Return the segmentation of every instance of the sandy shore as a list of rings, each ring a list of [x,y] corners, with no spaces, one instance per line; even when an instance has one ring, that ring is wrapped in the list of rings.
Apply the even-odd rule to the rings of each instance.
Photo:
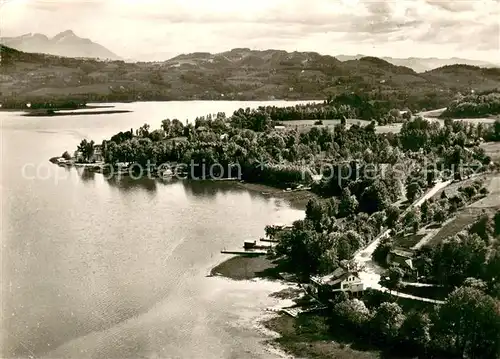
[[[235,256],[221,263],[212,269],[210,275],[215,276],[221,276],[235,280],[247,280],[266,277],[271,269],[275,267],[273,263],[270,260],[263,256],[259,257],[247,257]]]

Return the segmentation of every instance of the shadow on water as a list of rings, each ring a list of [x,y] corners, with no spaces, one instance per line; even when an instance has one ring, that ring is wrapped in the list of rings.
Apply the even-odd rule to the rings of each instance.
[[[145,176],[141,178],[135,178],[128,176],[117,176],[105,177],[106,182],[111,186],[125,191],[125,192],[142,189],[152,193],[157,191],[158,187],[181,183],[187,195],[212,199],[221,194],[240,193],[246,193],[250,195],[252,199],[257,199],[264,200],[268,202],[273,200],[273,196],[265,195],[258,191],[250,190],[240,186],[236,183],[232,181],[191,180],[151,178]],[[90,169],[78,168],[77,173],[82,182],[90,182],[96,180],[97,176],[103,176]],[[286,205],[283,200],[282,203],[277,203],[279,208]]]
[[[157,180],[144,177],[139,179],[135,179],[131,177],[125,176],[127,177],[120,177],[114,176],[116,177],[107,178],[106,181],[111,187],[117,188],[126,192],[135,190],[140,189],[153,193],[157,191]]]
[[[191,195],[198,197],[203,196],[201,197],[214,198],[217,194],[240,193],[244,191],[240,188],[236,187],[233,183],[219,181],[221,182],[206,180],[183,180],[182,184],[185,190],[186,194]]]
[[[78,171],[77,172],[80,177],[80,178],[82,181],[83,182],[89,182],[95,180],[95,172],[91,170],[83,168]]]
[[[222,194],[224,195],[234,193],[232,194],[238,193],[242,194],[244,193],[249,194],[252,199],[257,199],[264,200],[268,202],[272,200],[272,197],[264,195],[261,192],[249,190],[240,186],[236,182],[230,181],[222,181],[200,180],[182,180],[182,184],[185,190],[186,194],[199,197],[200,196],[208,198],[214,198],[218,195]]]

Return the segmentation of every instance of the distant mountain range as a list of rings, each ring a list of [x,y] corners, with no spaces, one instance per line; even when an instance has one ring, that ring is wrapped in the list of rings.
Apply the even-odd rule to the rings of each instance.
[[[402,58],[382,57],[381,59],[398,66],[403,66],[411,68],[417,72],[423,72],[445,66],[459,64],[483,67],[500,67],[500,65],[483,61],[466,59],[454,57],[446,59],[434,58],[417,58],[413,57],[407,58]],[[341,61],[356,60],[367,56],[363,55],[356,55],[352,56],[348,55],[339,55],[334,56]]]
[[[0,38],[0,43],[15,49],[26,52],[51,54],[61,56],[79,58],[79,57],[115,60],[121,59],[118,56],[103,46],[88,39],[78,37],[73,31],[68,30],[58,34],[51,39],[45,35],[36,33],[34,34],[27,34],[16,37],[8,37]]]
[[[202,52],[180,55],[163,62],[148,62],[129,63],[122,61],[102,61],[22,52],[3,46],[0,79],[0,101],[45,101],[64,98],[76,98],[89,101],[186,100],[216,100],[323,99],[330,95],[351,92],[368,95],[395,106],[413,109],[446,107],[458,92],[467,93],[500,88],[500,68],[484,68],[468,65],[449,65],[419,74],[409,67],[394,65],[380,58],[365,57],[355,60],[341,61],[334,57],[313,52],[288,52],[280,50],[259,51],[240,48],[216,54]]]
[[[25,52],[38,53],[42,53],[75,58],[81,57],[102,59],[119,60],[121,58],[103,46],[88,39],[81,38],[76,35],[70,29],[59,34],[52,38],[42,34],[28,34],[17,37],[10,37],[0,38],[0,43],[12,48]],[[441,59],[437,58],[401,58],[383,57],[382,59],[396,66],[404,66],[412,69],[417,72],[423,72],[444,66],[458,64],[469,65],[483,67],[499,67],[499,64],[495,64],[484,61],[472,60],[460,58]],[[335,58],[341,61],[345,61],[358,60],[368,56],[362,55],[336,55]],[[127,62],[134,62],[133,59],[127,59]],[[155,54],[155,59],[159,58],[159,54]],[[190,55],[180,55],[181,57]]]

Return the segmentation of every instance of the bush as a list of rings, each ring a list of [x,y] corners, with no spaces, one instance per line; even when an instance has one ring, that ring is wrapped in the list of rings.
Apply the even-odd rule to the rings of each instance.
[[[483,195],[487,195],[489,192],[489,190],[485,187],[484,187],[480,189],[480,194]]]
[[[66,160],[70,160],[72,158],[68,151],[65,151],[62,155],[61,157],[65,159]]]

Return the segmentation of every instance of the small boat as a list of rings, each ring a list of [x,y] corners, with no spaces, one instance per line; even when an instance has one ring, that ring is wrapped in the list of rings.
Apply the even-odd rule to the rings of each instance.
[[[244,244],[243,248],[246,250],[250,249],[254,249],[256,246],[256,241],[251,241],[253,242],[247,241],[245,241]]]

